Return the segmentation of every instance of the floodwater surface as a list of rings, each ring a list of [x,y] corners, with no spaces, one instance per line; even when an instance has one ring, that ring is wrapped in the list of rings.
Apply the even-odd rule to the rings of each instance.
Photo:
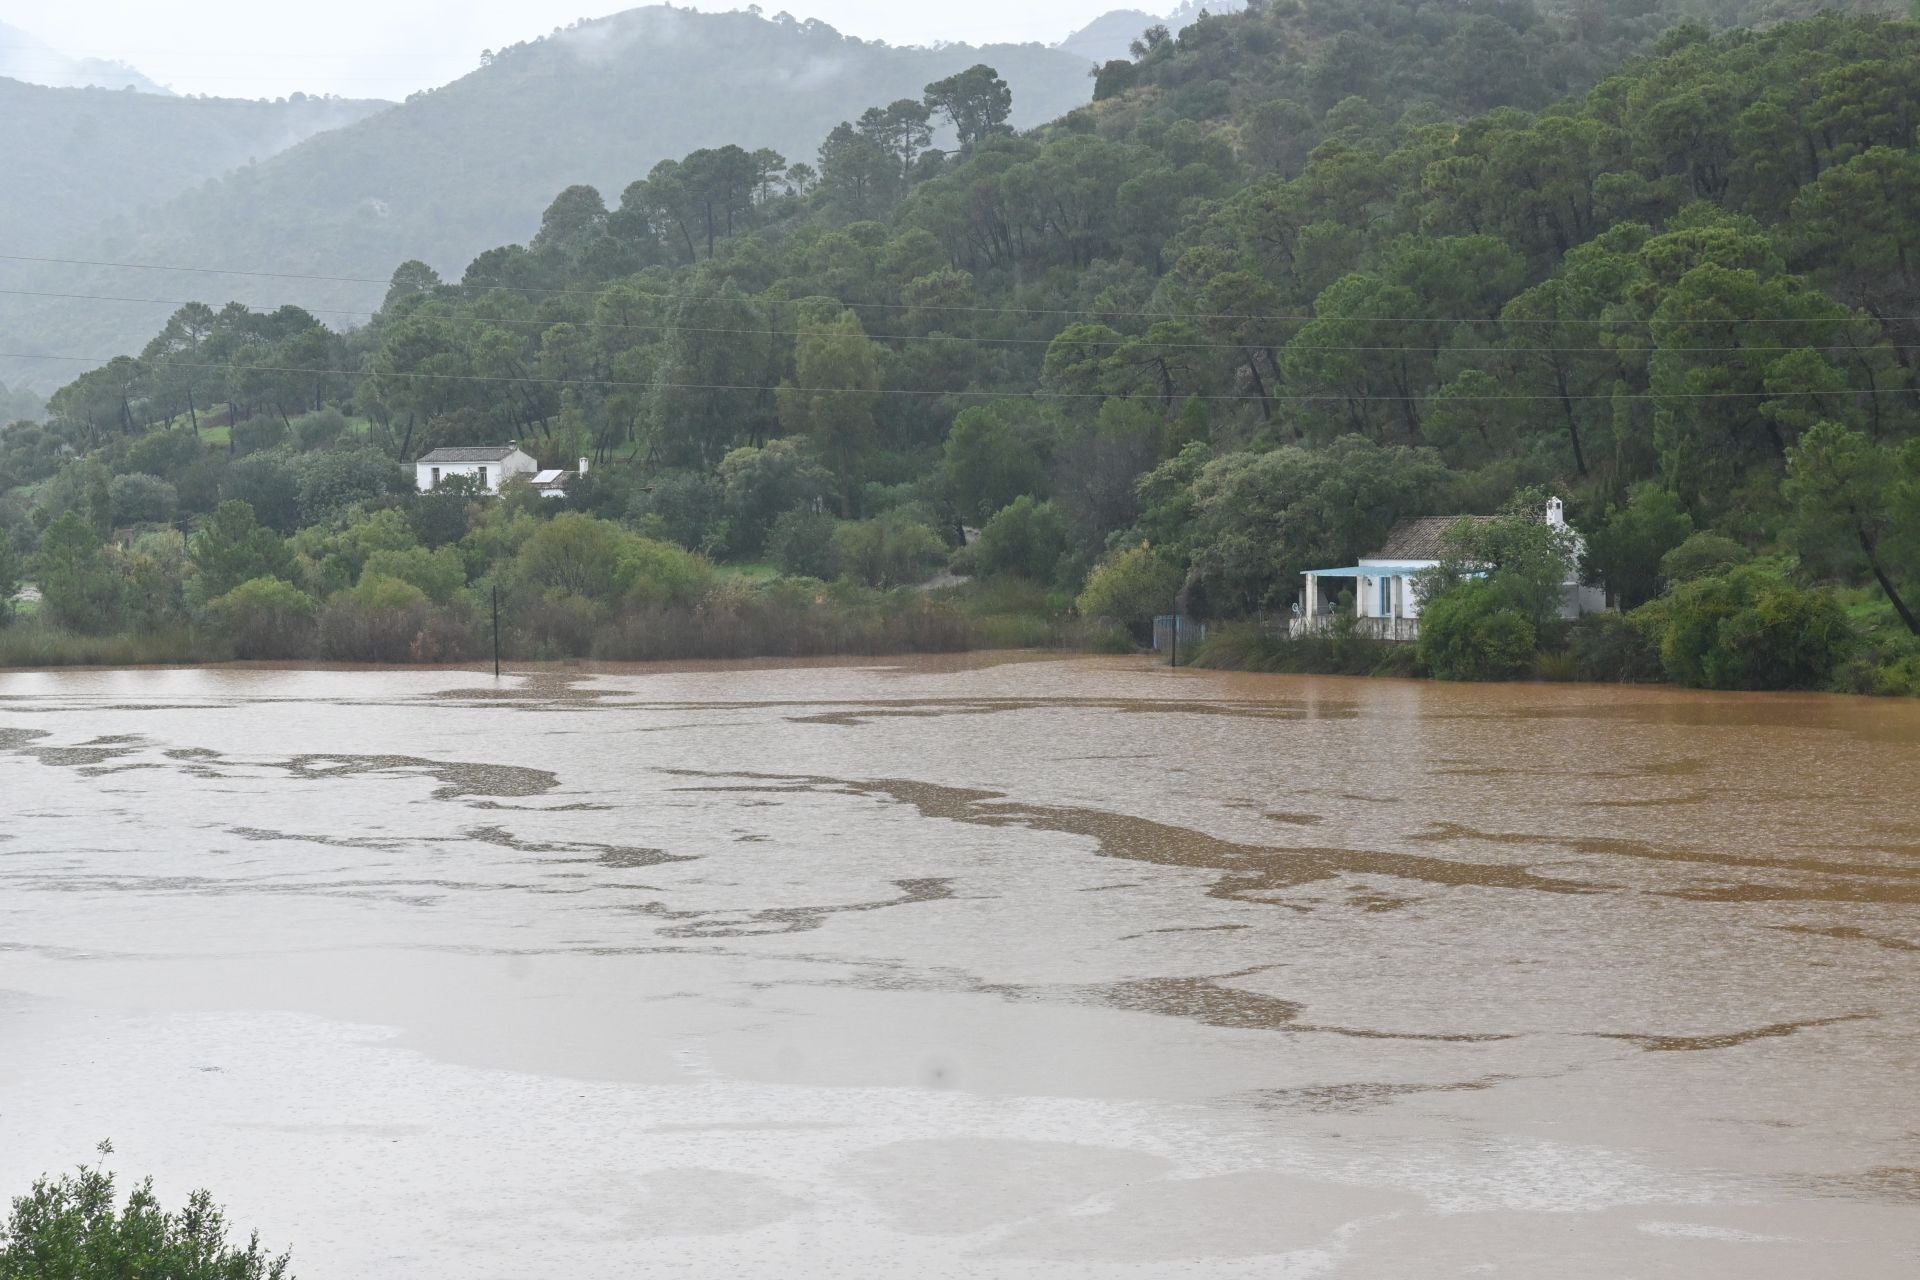
[[[1920,1258],[1920,705],[1577,686],[1465,686],[1159,671],[1127,659],[969,659],[518,672],[217,669],[0,674],[0,1193],[113,1142],[125,1174],[153,1173],[170,1203],[202,1184],[311,1280],[677,1275],[701,1277],[1356,1277],[1364,1280],[1913,1277]]]

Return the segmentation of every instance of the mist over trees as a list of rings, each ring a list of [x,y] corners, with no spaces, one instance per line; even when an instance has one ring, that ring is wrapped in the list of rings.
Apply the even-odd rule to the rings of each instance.
[[[847,37],[822,22],[651,6],[571,25],[546,37],[486,52],[474,73],[373,115],[366,108],[286,150],[251,142],[238,152],[214,134],[211,121],[349,109],[344,104],[229,104],[0,85],[0,110],[21,123],[0,139],[0,159],[31,182],[0,195],[0,231],[9,213],[44,254],[93,260],[227,268],[348,278],[298,281],[0,263],[0,287],[54,293],[298,303],[340,327],[365,321],[383,290],[352,278],[385,279],[397,262],[416,258],[452,275],[489,247],[526,238],[557,190],[588,183],[612,198],[660,160],[730,144],[807,158],[834,124],[871,104],[921,98],[925,84],[989,61],[1019,94],[1018,125],[1036,126],[1086,102],[1092,88],[1082,59],[1041,45],[905,48]],[[135,350],[172,309],[164,303],[101,308],[62,298],[0,297],[0,351],[66,355]],[[64,363],[0,360],[0,378],[51,389],[72,375]]]

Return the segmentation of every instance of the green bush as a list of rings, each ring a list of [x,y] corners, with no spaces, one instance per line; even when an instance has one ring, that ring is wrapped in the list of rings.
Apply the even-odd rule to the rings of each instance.
[[[1036,502],[1031,496],[1022,496],[995,514],[986,524],[973,548],[974,562],[979,572],[987,574],[1010,574],[1041,582],[1052,581],[1069,541],[1068,523],[1051,502]]]
[[[1075,604],[1083,616],[1107,620],[1125,627],[1138,641],[1147,639],[1155,615],[1171,612],[1185,577],[1177,564],[1143,542],[1108,559],[1093,571]]]
[[[48,527],[41,541],[36,580],[43,595],[42,610],[53,625],[85,635],[105,635],[122,626],[123,580],[106,558],[99,533],[76,511],[69,511]]]
[[[1676,584],[1721,574],[1752,559],[1751,553],[1739,543],[1721,534],[1708,531],[1693,534],[1661,558],[1661,573],[1668,581]]]
[[[324,655],[333,660],[391,663],[415,661],[415,642],[427,629],[434,613],[426,593],[414,585],[392,578],[364,574],[357,585],[330,598],[319,616],[320,645]]]
[[[1512,607],[1498,584],[1485,580],[1469,578],[1424,603],[1421,614],[1419,658],[1437,678],[1447,680],[1489,681],[1513,679],[1530,671],[1534,660],[1537,635],[1533,622],[1521,611]]]
[[[286,443],[289,436],[288,428],[278,416],[261,415],[232,425],[229,436],[235,456],[245,456],[265,452]]]
[[[354,504],[414,492],[411,475],[385,454],[369,447],[323,451],[304,458],[298,474],[298,505],[302,521],[307,524],[325,523]]]
[[[830,514],[807,507],[799,507],[783,513],[775,520],[767,540],[768,554],[780,571],[788,576],[830,579],[839,575],[839,565],[834,539],[837,522]]]
[[[367,557],[362,575],[395,579],[417,587],[436,603],[446,604],[467,584],[465,565],[458,553],[451,546],[429,551],[419,546],[404,549],[375,551]]]
[[[616,583],[620,598],[628,604],[692,606],[711,589],[715,579],[714,567],[706,560],[673,543],[627,535],[619,552],[616,567]]]
[[[242,583],[260,577],[290,578],[294,563],[286,542],[258,521],[252,508],[244,501],[232,500],[222,503],[192,541],[190,553],[195,572],[193,588],[199,601],[224,595]]]
[[[855,582],[878,589],[921,583],[943,563],[949,551],[937,532],[899,512],[889,512],[875,519],[840,524],[834,534],[834,549],[843,575]]]
[[[230,644],[236,656],[248,659],[288,659],[309,656],[315,648],[317,608],[312,598],[289,584],[267,576],[245,582],[208,604],[207,624]]]
[[[177,504],[177,494],[174,486],[157,476],[141,473],[132,473],[115,476],[109,486],[112,517],[116,525],[147,523],[163,523],[172,520]]]
[[[1575,679],[1592,682],[1656,682],[1664,678],[1658,646],[1648,635],[1646,629],[1632,618],[1616,613],[1601,613],[1584,616],[1572,625],[1568,636]]]
[[[314,451],[330,447],[348,432],[348,419],[336,408],[329,406],[294,418],[291,423],[291,431],[295,445],[302,451]]]
[[[1754,566],[1741,566],[1724,574],[1685,583],[1666,598],[1646,606],[1634,616],[1660,637],[1661,661],[1671,679],[1692,687],[1766,690],[1818,688],[1827,685],[1855,639],[1844,613],[1827,592],[1801,589]]]
[[[148,1179],[134,1188],[122,1209],[118,1205],[114,1176],[102,1168],[82,1166],[74,1173],[36,1181],[30,1193],[15,1198],[4,1230],[0,1232],[0,1280],[77,1280],[114,1277],[152,1277],[156,1280],[281,1280],[288,1276],[289,1255],[274,1257],[262,1250],[256,1233],[243,1248],[229,1244],[227,1219],[205,1190],[193,1191],[181,1212],[168,1212],[162,1207]]]

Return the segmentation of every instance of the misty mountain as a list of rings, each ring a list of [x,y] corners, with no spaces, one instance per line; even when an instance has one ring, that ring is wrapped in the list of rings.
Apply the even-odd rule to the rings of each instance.
[[[96,88],[52,88],[0,78],[0,170],[8,179],[0,189],[0,240],[15,254],[46,254],[72,242],[74,231],[159,203],[236,168],[267,158],[316,134],[360,120],[391,105],[383,102],[296,97],[279,102],[176,97]]]
[[[95,58],[73,58],[55,49],[19,28],[0,22],[0,77],[53,88],[97,88],[119,91],[129,89],[146,94],[171,95],[172,91],[157,83],[127,64]]]
[[[1147,29],[1163,25],[1173,34],[1198,21],[1204,15],[1220,15],[1237,12],[1245,8],[1245,0],[1186,0],[1169,13],[1158,15],[1137,9],[1120,9],[1105,13],[1055,46],[1103,66],[1107,61],[1131,58],[1130,47]]]
[[[1164,21],[1160,16],[1135,9],[1108,11],[1059,43],[1058,48],[1075,54],[1097,64],[1130,56],[1129,47],[1144,31]]]
[[[611,199],[658,162],[706,146],[772,147],[791,160],[812,163],[828,131],[871,106],[920,95],[927,84],[982,62],[994,65],[1014,90],[1012,123],[1037,126],[1087,102],[1092,86],[1085,59],[1039,45],[896,47],[843,35],[824,23],[745,13],[705,14],[662,6],[632,10],[492,53],[480,69],[440,89],[413,95],[402,105],[308,140],[274,157],[161,203],[136,219],[123,219],[70,241],[61,256],[385,280],[397,262],[417,258],[456,278],[480,250],[531,236],[554,193],[573,183],[593,184]],[[351,324],[380,303],[383,285],[47,267],[8,270],[0,263],[0,287],[138,297],[301,304],[321,311],[328,323]],[[0,298],[0,350],[96,355],[136,349],[173,308],[166,305]],[[9,362],[0,374],[43,387],[60,385],[80,366],[40,362],[30,369]],[[95,128],[110,135],[115,125],[102,115]]]

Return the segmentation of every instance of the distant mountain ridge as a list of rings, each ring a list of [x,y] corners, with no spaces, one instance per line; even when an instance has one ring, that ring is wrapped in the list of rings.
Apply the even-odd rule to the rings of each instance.
[[[1150,28],[1160,25],[1175,33],[1197,21],[1203,12],[1217,15],[1241,11],[1245,6],[1245,0],[1187,0],[1166,15],[1157,15],[1138,9],[1119,9],[1103,14],[1059,43],[1056,47],[1083,57],[1096,64],[1129,57],[1131,44]]]
[[[124,63],[96,58],[75,58],[56,50],[28,32],[0,21],[0,77],[53,88],[98,88],[118,91],[128,89],[147,94],[172,96],[172,91]]]
[[[48,253],[72,242],[75,231],[164,201],[210,179],[271,156],[312,136],[389,108],[386,102],[295,97],[285,102],[190,98],[88,88],[52,88],[0,78],[0,170],[9,180],[0,187],[0,237],[14,253]]]
[[[59,256],[384,280],[398,262],[418,258],[455,277],[483,249],[531,237],[554,194],[574,182],[596,185],[610,201],[658,162],[706,146],[770,147],[809,165],[830,129],[869,107],[920,95],[927,84],[985,61],[1012,86],[1015,125],[1044,124],[1087,102],[1092,91],[1086,60],[1042,45],[899,47],[847,37],[822,22],[658,7],[631,10],[498,51],[468,76],[290,148],[147,210],[66,240]],[[309,306],[337,324],[379,305],[381,285],[54,267],[22,268],[0,263],[0,288]],[[0,298],[0,350],[95,356],[137,349],[173,307]],[[15,362],[0,369],[0,376],[44,388],[61,384],[78,365]]]

